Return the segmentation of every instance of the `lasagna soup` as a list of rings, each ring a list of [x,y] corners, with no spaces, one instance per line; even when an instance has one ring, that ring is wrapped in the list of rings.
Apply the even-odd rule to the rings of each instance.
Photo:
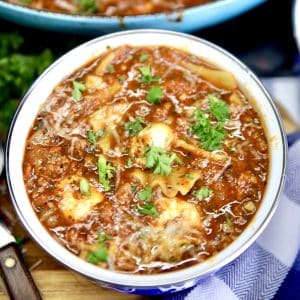
[[[92,264],[115,271],[147,274],[170,271],[204,261],[222,250],[239,236],[249,223],[260,205],[267,180],[268,166],[268,146],[263,127],[258,115],[239,87],[233,75],[181,50],[164,46],[142,47],[123,46],[115,49],[109,49],[99,57],[81,68],[60,83],[41,107],[27,139],[23,165],[24,180],[31,203],[39,219],[53,237],[73,253]]]
[[[28,6],[32,8],[49,10],[56,12],[78,14],[91,14],[96,15],[117,16],[136,15],[158,13],[163,13],[161,12],[170,13],[178,11],[179,12],[186,8],[214,1],[212,0],[54,0],[7,0],[7,2]]]

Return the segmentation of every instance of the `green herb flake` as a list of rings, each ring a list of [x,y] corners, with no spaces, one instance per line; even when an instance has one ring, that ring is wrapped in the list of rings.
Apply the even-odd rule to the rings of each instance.
[[[140,55],[139,60],[140,62],[144,62],[148,60],[149,59],[149,55],[144,53]]]
[[[163,148],[153,146],[146,149],[146,164],[147,168],[153,168],[154,170],[154,174],[158,174],[167,176],[171,173],[172,169],[172,164],[173,162],[178,160],[178,158],[175,153],[168,155]]]
[[[90,194],[90,185],[88,180],[84,178],[80,178],[79,187],[81,194],[85,196],[89,196]]]
[[[15,237],[16,243],[18,246],[22,246],[25,242],[26,241],[26,237],[21,237],[17,236]]]
[[[201,144],[203,148],[209,151],[217,150],[221,148],[225,135],[225,131],[223,128],[223,124],[219,123],[214,126],[213,126],[208,118],[205,114],[204,112],[199,109],[196,109],[195,114],[195,124],[190,127],[192,134],[195,134],[200,140]]]
[[[113,174],[115,171],[115,167],[112,166],[106,159],[103,155],[100,155],[98,159],[97,168],[98,168],[99,178],[99,183],[103,185],[104,189],[105,193],[106,192],[110,191],[111,187],[110,184],[110,180],[113,176]]]
[[[230,218],[226,216],[225,219],[226,223],[229,227],[233,227],[233,224]]]
[[[153,103],[151,104],[156,104],[160,103],[160,102],[163,97],[163,89],[159,86],[152,86],[149,91],[146,98],[148,102]]]
[[[126,81],[126,77],[124,76],[120,76],[119,79],[120,83],[124,83]]]
[[[143,201],[147,202],[151,200],[152,196],[152,188],[150,187],[145,187],[143,190],[138,193],[138,198],[142,201]]]
[[[210,107],[210,111],[215,117],[218,121],[223,122],[229,119],[229,105],[222,100],[210,94],[208,96]]]
[[[96,13],[99,7],[99,5],[98,0],[76,0],[76,1],[78,5],[78,11],[82,13],[87,13],[89,14]]]
[[[115,71],[114,66],[115,65],[109,64],[108,64],[106,68],[106,71],[110,73],[111,74]]]
[[[86,134],[89,142],[94,145],[96,145],[97,141],[98,141],[98,137],[96,133],[94,131],[90,130],[88,130]]]
[[[133,164],[131,158],[128,158],[125,164],[125,168],[128,168],[126,169],[132,168]]]
[[[161,81],[161,77],[159,76],[154,76],[152,75],[150,66],[143,66],[139,68],[141,75],[139,79],[139,81],[145,84],[149,84],[153,82],[157,82],[160,83]]]
[[[143,128],[142,123],[143,123],[146,121],[142,118],[137,118],[136,120],[128,122],[124,124],[124,129],[127,135],[130,136],[134,136],[138,134]]]
[[[100,262],[107,262],[108,258],[108,256],[107,247],[105,243],[102,243],[98,249],[94,251],[89,252],[87,259],[88,262],[92,264],[96,264]]]
[[[99,235],[97,241],[99,243],[103,243],[107,240],[113,239],[113,236],[108,234],[103,233],[99,233]]]
[[[213,193],[211,189],[207,187],[202,187],[198,190],[194,191],[194,195],[196,196],[198,200],[202,200],[207,198],[211,196]]]
[[[131,185],[131,192],[134,193],[136,192],[137,188],[137,186],[133,185]]]
[[[146,204],[140,208],[138,210],[139,213],[143,215],[149,215],[155,217],[159,217],[159,214],[154,204],[152,203],[148,203]]]
[[[188,173],[185,175],[188,179],[193,180],[195,178],[192,174]]]
[[[73,83],[73,90],[72,97],[75,102],[77,102],[81,100],[82,96],[82,92],[85,91],[86,87],[85,84],[82,83],[74,80]]]

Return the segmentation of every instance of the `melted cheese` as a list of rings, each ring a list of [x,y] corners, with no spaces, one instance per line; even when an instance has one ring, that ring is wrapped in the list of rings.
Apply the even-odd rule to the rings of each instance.
[[[179,192],[182,196],[188,194],[196,182],[196,181],[200,179],[202,175],[202,170],[188,170],[185,168],[180,168],[172,172],[170,176],[164,176],[142,171],[137,169],[132,172],[131,176],[137,180],[143,185],[145,186],[147,185],[153,188],[159,186],[161,189],[163,194],[168,197],[175,197]]]
[[[61,181],[59,185],[60,193],[59,193],[62,198],[59,204],[59,208],[67,219],[72,219],[76,221],[81,220],[87,217],[95,205],[103,201],[104,195],[96,189],[90,185],[90,196],[85,196],[81,194],[79,197],[74,197],[74,192],[78,191],[80,177],[76,176],[72,176]]]

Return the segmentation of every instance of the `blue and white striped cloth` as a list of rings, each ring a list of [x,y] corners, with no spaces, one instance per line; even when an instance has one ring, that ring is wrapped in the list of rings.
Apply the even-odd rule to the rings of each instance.
[[[256,242],[235,260],[221,269],[211,276],[203,280],[195,287],[180,293],[167,296],[163,299],[170,300],[235,300],[239,299],[248,300],[267,300],[271,299],[280,300],[300,300],[300,134],[289,136],[289,146],[286,185],[278,208],[269,225]],[[295,103],[300,104],[300,93],[299,93]]]

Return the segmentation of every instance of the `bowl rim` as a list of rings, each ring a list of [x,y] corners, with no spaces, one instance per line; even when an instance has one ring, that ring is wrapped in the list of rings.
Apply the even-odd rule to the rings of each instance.
[[[106,35],[93,39],[74,48],[62,56],[46,69],[33,84],[21,100],[10,126],[7,139],[5,155],[5,164],[6,176],[9,193],[18,216],[23,226],[35,242],[60,263],[69,268],[94,281],[101,281],[108,284],[119,285],[129,287],[137,287],[145,289],[178,284],[196,279],[205,276],[219,269],[234,260],[248,248],[258,237],[269,223],[279,204],[280,199],[280,195],[283,189],[285,178],[286,168],[287,142],[282,119],[271,97],[253,72],[234,56],[222,48],[206,40],[187,34],[165,30],[143,29],[145,30],[130,30]],[[231,60],[247,72],[249,76],[264,95],[276,117],[276,122],[280,131],[280,140],[282,147],[282,172],[280,175],[280,182],[277,188],[276,195],[270,208],[267,214],[255,232],[235,251],[231,253],[217,265],[212,264],[203,272],[177,279],[176,281],[169,280],[167,275],[176,273],[178,274],[189,268],[194,268],[202,263],[180,270],[160,274],[140,275],[117,272],[104,269],[92,265],[94,268],[101,269],[102,272],[117,277],[112,280],[108,280],[103,277],[99,277],[94,274],[87,274],[85,270],[79,268],[75,263],[71,264],[60,259],[59,255],[50,249],[50,250],[41,242],[30,225],[30,221],[26,219],[22,212],[20,200],[17,200],[10,175],[10,171],[9,159],[11,152],[11,141],[14,130],[15,124],[25,102],[32,92],[47,75],[53,69],[62,62],[71,53],[82,48],[88,47],[92,44],[130,34],[130,35],[139,34],[156,34],[171,35],[201,43],[219,52]],[[155,284],[150,281],[155,278],[160,277],[160,283]],[[141,278],[148,279],[147,284]],[[73,256],[81,261],[83,260],[72,254]],[[53,239],[49,233],[49,238]],[[85,264],[90,265],[89,263],[85,262]]]
[[[200,4],[193,6],[185,8],[181,11],[174,11],[169,14],[162,12],[155,13],[149,14],[140,14],[120,16],[114,15],[110,16],[104,15],[95,15],[73,14],[60,12],[56,12],[49,10],[31,8],[20,4],[6,2],[5,0],[0,0],[0,6],[4,6],[11,7],[20,12],[28,12],[33,15],[37,13],[48,15],[52,18],[66,18],[70,20],[84,21],[91,20],[116,20],[122,24],[122,22],[130,21],[131,20],[136,21],[140,19],[150,18],[157,17],[170,17],[170,21],[174,15],[177,16],[182,14],[186,14],[203,9],[207,9],[208,8],[212,9],[218,7],[223,7],[232,3],[239,2],[239,0],[222,0]],[[256,5],[264,2],[267,0],[256,0]]]
[[[293,31],[297,46],[300,52],[300,0],[295,0],[293,4]]]

